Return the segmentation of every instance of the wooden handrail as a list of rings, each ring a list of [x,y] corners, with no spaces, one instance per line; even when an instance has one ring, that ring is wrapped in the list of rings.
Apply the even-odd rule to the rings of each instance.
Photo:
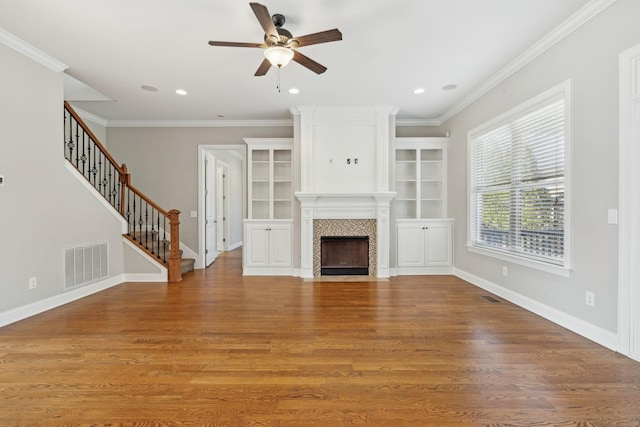
[[[145,195],[139,190],[130,184],[129,183],[126,187],[130,189],[132,191],[143,200],[153,207],[155,209],[161,213],[164,216],[169,218],[170,216],[170,210],[169,212],[165,210],[158,206],[158,205]]]
[[[104,154],[118,171],[119,173],[124,174],[124,172],[115,160],[106,149],[99,141],[97,137],[93,133],[83,120],[75,111],[71,105],[66,101],[64,101],[64,105],[68,111],[81,126],[86,133],[90,136],[95,144]]]

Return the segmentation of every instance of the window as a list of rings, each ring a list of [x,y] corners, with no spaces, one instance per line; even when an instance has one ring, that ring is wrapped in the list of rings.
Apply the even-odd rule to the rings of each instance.
[[[568,207],[569,126],[570,82],[565,82],[495,119],[469,132],[469,177],[470,181],[469,226],[469,249],[549,271],[569,270]]]

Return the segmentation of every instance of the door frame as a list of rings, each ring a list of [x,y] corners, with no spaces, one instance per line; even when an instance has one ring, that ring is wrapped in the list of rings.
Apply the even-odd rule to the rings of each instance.
[[[637,189],[640,182],[640,171],[634,163],[640,156],[640,149],[637,143],[640,138],[640,44],[639,44],[619,54],[619,211],[618,242],[619,246],[618,279],[618,332],[619,352],[635,360],[640,361],[640,342],[634,342],[639,335],[637,330],[640,326],[640,310],[634,302],[640,298],[640,266],[637,261],[640,257],[640,199],[637,194]]]
[[[198,216],[197,220],[198,226],[198,257],[195,264],[201,266],[195,268],[202,268],[206,265],[205,242],[204,234],[205,230],[205,162],[206,157],[205,153],[209,151],[236,151],[240,154],[242,167],[241,175],[242,201],[242,219],[246,218],[247,214],[246,201],[247,197],[246,190],[246,164],[247,152],[246,145],[234,144],[204,144],[198,146],[198,159],[197,163],[198,167],[198,186],[197,190],[198,196]]]

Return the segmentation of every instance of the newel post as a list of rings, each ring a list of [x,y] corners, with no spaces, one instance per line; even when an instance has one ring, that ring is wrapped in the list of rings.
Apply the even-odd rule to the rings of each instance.
[[[130,175],[127,169],[126,164],[122,164],[122,170],[120,176],[120,214],[126,218],[125,215],[126,210],[125,205],[125,201],[126,189],[130,182]]]
[[[168,264],[168,282],[178,282],[182,280],[181,269],[181,258],[179,244],[180,246],[179,235],[179,214],[182,213],[178,210],[174,209],[168,212],[168,214],[170,225],[170,254]]]

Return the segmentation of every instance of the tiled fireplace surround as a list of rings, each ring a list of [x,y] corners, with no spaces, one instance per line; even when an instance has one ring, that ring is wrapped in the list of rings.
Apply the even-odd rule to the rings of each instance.
[[[368,276],[373,277],[377,277],[377,266],[375,261],[377,258],[377,242],[376,221],[373,219],[313,219],[313,274],[315,278],[321,275],[321,238],[328,236],[364,236],[368,237],[369,243],[368,257],[369,261],[369,269]]]
[[[389,243],[390,221],[389,217],[390,203],[396,193],[388,193],[356,194],[296,194],[301,203],[302,216],[301,221],[301,277],[306,278],[320,277],[320,236],[369,236],[369,276],[378,278],[389,277]]]

